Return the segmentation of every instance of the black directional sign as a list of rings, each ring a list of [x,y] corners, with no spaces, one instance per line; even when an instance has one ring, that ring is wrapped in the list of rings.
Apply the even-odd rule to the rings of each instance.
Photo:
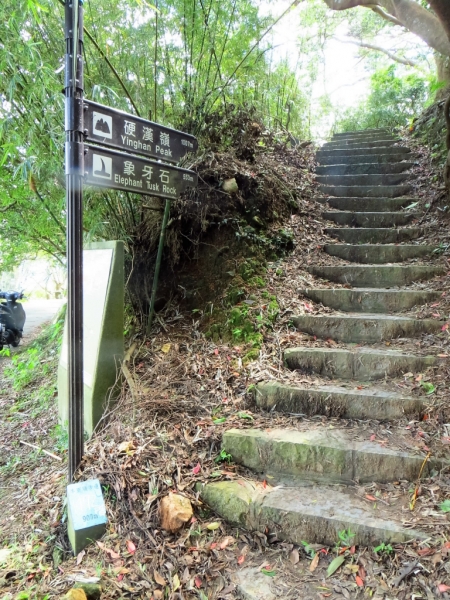
[[[177,198],[182,192],[197,185],[198,178],[195,172],[143,158],[93,145],[85,144],[86,153],[84,158],[85,176],[85,182],[92,185],[171,199]]]
[[[100,104],[84,100],[85,109],[84,120],[86,139],[103,145],[141,155],[160,159],[169,162],[176,163],[189,152],[194,152],[198,146],[196,138],[190,135]]]

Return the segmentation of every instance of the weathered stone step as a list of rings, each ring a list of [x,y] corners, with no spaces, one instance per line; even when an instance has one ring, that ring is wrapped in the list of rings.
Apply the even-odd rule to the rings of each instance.
[[[233,461],[244,466],[274,482],[306,480],[328,483],[343,483],[350,484],[355,481],[362,483],[375,481],[383,483],[403,479],[413,481],[417,479],[424,457],[420,455],[391,449],[369,439],[367,432],[353,432],[343,429],[316,428],[305,431],[281,429],[260,430],[256,429],[230,429],[223,434],[222,447],[231,456]]]
[[[402,146],[384,146],[386,147],[368,148],[352,148],[337,150],[319,150],[316,155],[319,162],[321,162],[321,158],[326,157],[340,158],[341,160],[336,162],[347,162],[346,160],[342,160],[342,157],[350,156],[367,155],[373,156],[382,155],[386,155],[401,156],[410,154],[409,148]]]
[[[337,186],[320,184],[320,189],[323,194],[338,197],[393,197],[404,196],[413,190],[411,185],[398,185],[358,186]]]
[[[408,372],[420,372],[427,368],[436,364],[437,360],[434,356],[418,356],[400,353],[395,351],[364,348],[357,348],[353,350],[324,348],[306,348],[302,347],[289,349],[284,352],[284,359],[288,368],[306,373],[316,373],[326,377],[370,381],[384,378],[388,376],[398,376]]]
[[[321,146],[320,151],[332,150],[350,148],[348,149],[359,148],[366,148],[389,147],[399,143],[401,141],[394,138],[388,139],[384,138],[375,140],[369,140],[354,138],[346,138],[342,140],[335,140],[326,143]]]
[[[358,212],[393,212],[405,206],[408,206],[416,200],[409,197],[383,198],[371,198],[343,197],[319,197],[315,199],[320,203],[324,204],[328,203],[330,207],[345,211]]]
[[[398,162],[382,164],[376,163],[341,164],[320,166],[316,167],[316,175],[342,175],[373,174],[390,174],[401,173],[415,166],[413,162],[403,161],[405,162]]]
[[[291,385],[285,385],[275,381],[257,383],[255,390],[255,399],[258,406],[264,410],[301,415],[323,415],[331,417],[363,420],[374,419],[383,421],[414,416],[419,417],[423,411],[423,401],[418,397],[410,397],[384,391],[374,388],[368,388],[360,390],[333,386],[323,386],[303,387]]]
[[[320,175],[316,176],[316,181],[321,184],[335,186],[384,186],[399,185],[411,178],[409,174],[398,173],[400,174],[367,174],[345,175]]]
[[[328,165],[345,164],[349,165],[353,164],[380,163],[378,164],[397,163],[404,159],[408,159],[411,157],[406,154],[390,154],[386,153],[370,154],[365,153],[364,149],[360,149],[358,154],[352,155],[348,155],[348,154],[336,156],[331,152],[326,155],[316,157],[321,166]]]
[[[324,246],[325,253],[353,262],[369,264],[381,264],[395,262],[401,262],[406,260],[428,256],[432,253],[435,247],[428,245],[398,245],[390,244],[378,245],[366,244],[360,245],[338,244],[328,244]]]
[[[421,216],[420,213],[406,212],[361,212],[339,211],[326,211],[322,213],[324,219],[335,222],[340,225],[345,225],[364,228],[389,228],[403,226],[410,223]]]
[[[402,228],[398,229],[378,228],[326,228],[325,233],[347,243],[353,244],[360,243],[399,243],[413,240],[419,238],[423,233],[423,229],[415,227],[413,228]]]
[[[435,291],[415,290],[395,290],[371,288],[355,288],[351,289],[341,288],[311,288],[301,290],[302,294],[315,302],[319,302],[328,307],[346,312],[379,313],[399,312],[410,309],[413,307],[436,301],[440,296],[440,292]]]
[[[427,280],[439,275],[443,275],[445,271],[444,267],[431,265],[352,265],[326,266],[318,265],[308,267],[308,271],[314,275],[330,281],[361,287],[394,287],[411,284],[416,281],[423,280]]]
[[[300,331],[318,337],[348,343],[375,343],[394,339],[399,337],[410,338],[418,336],[424,333],[430,333],[438,331],[442,326],[442,322],[431,319],[417,319],[406,317],[377,314],[337,315],[309,315],[305,314],[291,318],[294,324]]]
[[[250,531],[269,532],[276,532],[277,539],[301,545],[303,541],[332,546],[339,540],[339,533],[345,530],[351,530],[355,535],[352,542],[356,545],[372,547],[382,543],[400,543],[415,539],[425,539],[425,535],[420,532],[404,528],[392,513],[392,509],[379,503],[375,514],[372,504],[359,497],[353,488],[343,489],[338,486],[318,486],[291,488],[272,488],[259,483],[246,480],[224,481],[204,485],[200,492],[202,500],[224,519],[235,526],[244,528]]]
[[[383,128],[376,128],[360,130],[350,132],[336,133],[332,137],[341,138],[350,136],[361,135],[371,135],[369,136],[388,133],[392,135],[391,130],[387,126]]]

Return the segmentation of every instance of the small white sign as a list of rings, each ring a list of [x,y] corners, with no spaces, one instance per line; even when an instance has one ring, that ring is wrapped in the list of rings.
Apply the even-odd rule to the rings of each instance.
[[[96,525],[105,524],[107,521],[105,505],[99,480],[93,479],[73,484],[67,485],[67,497],[73,529],[76,531],[88,528]]]
[[[105,114],[93,111],[93,135],[97,136],[101,138],[105,138],[112,139],[112,117]]]
[[[93,154],[93,171],[92,176],[105,179],[112,179],[112,158],[95,154]]]

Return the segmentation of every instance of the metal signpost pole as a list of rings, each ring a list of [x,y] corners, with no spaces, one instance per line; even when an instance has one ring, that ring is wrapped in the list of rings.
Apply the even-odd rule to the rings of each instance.
[[[69,408],[69,455],[68,478],[70,484],[83,456],[84,432],[83,403],[83,292],[82,269],[82,208],[84,161],[83,128],[83,66],[82,57],[83,35],[83,21],[82,0],[65,0],[65,129],[66,133],[65,154],[66,192],[68,299],[68,386]]]

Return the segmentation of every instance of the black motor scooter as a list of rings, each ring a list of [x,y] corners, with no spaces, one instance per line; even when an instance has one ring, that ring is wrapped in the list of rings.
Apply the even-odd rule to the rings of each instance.
[[[26,316],[22,303],[16,302],[24,297],[23,292],[0,292],[0,307],[0,351],[6,344],[16,348],[20,343],[23,333]]]

